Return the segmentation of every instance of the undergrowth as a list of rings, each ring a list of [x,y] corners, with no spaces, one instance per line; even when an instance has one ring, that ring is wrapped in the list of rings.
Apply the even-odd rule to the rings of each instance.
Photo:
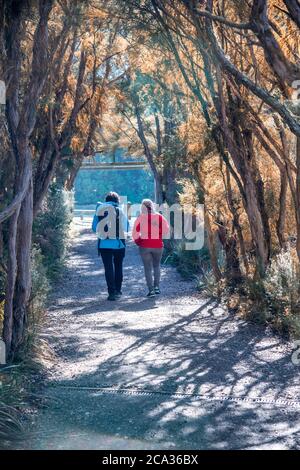
[[[244,276],[243,281],[240,285],[236,286],[229,285],[224,277],[218,283],[210,270],[205,271],[198,279],[198,289],[210,297],[221,300],[226,304],[230,312],[246,320],[271,327],[273,331],[288,339],[295,338],[300,338],[300,272],[299,265],[296,254],[292,249],[282,251],[272,259],[264,277],[258,279]]]
[[[205,247],[200,250],[186,250],[184,241],[174,241],[172,248],[166,255],[164,261],[165,264],[169,264],[176,267],[178,271],[182,276],[185,279],[189,280],[193,279],[197,279],[199,275],[203,275],[207,270],[209,266],[209,255],[208,251]]]
[[[33,227],[32,268],[32,290],[29,305],[26,337],[21,349],[18,354],[13,365],[0,368],[0,449],[18,448],[24,439],[27,419],[35,412],[36,405],[41,401],[37,392],[38,384],[42,377],[44,365],[51,357],[51,352],[46,342],[40,337],[39,333],[44,317],[48,297],[52,284],[62,275],[63,271],[68,239],[68,232],[71,219],[70,214],[70,209],[67,204],[65,194],[61,187],[53,183],[41,212],[36,219]],[[4,315],[4,297],[5,271],[1,270],[0,307],[0,333],[2,332]]]

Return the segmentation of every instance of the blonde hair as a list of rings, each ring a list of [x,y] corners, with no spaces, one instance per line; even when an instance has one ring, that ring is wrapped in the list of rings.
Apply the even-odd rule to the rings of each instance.
[[[154,213],[155,211],[155,206],[152,200],[150,199],[143,199],[141,205],[141,209],[143,213],[143,208],[144,206],[147,210],[147,212]]]

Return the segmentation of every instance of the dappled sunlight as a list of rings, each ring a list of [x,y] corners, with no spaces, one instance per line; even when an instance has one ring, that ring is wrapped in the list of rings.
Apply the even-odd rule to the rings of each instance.
[[[66,411],[79,396],[84,400],[78,408],[93,409],[93,415],[80,424],[82,430],[106,434],[108,428],[113,435],[123,435],[125,422],[133,423],[125,429],[131,439],[141,436],[161,445],[172,446],[216,448],[247,448],[274,445],[277,436],[270,439],[271,430],[277,429],[277,433],[296,444],[298,437],[300,404],[286,408],[282,403],[300,394],[298,372],[291,362],[289,345],[262,328],[236,319],[215,301],[204,301],[195,293],[185,304],[185,293],[177,289],[183,282],[186,290],[192,289],[192,284],[183,281],[173,268],[164,268],[165,274],[162,284],[162,297],[145,300],[143,270],[135,249],[129,244],[125,263],[126,267],[123,299],[113,303],[105,301],[105,283],[101,261],[95,254],[95,239],[84,232],[84,241],[75,244],[68,263],[69,281],[57,289],[55,302],[50,311],[48,335],[58,359],[51,373],[49,384],[51,395],[61,397],[64,409],[51,411],[50,419],[58,420],[63,412],[67,424],[76,419]],[[84,260],[80,267],[80,276],[78,272],[78,259]],[[292,414],[295,418],[294,425],[290,424]],[[79,275],[82,281],[78,286]]]
[[[31,448],[156,448],[209,449],[300,448],[300,300],[300,56],[299,52],[300,2],[296,0],[188,0],[39,0],[31,1],[7,0],[0,4],[0,56],[0,344],[1,348],[0,407],[0,446],[10,447],[14,430],[26,420],[34,431],[25,445]]]

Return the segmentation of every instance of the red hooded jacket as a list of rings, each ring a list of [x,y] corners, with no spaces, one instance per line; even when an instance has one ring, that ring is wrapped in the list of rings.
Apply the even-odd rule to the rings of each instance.
[[[163,238],[166,237],[169,232],[169,225],[166,219],[160,214],[150,212],[152,213],[144,214],[142,213],[136,220],[134,225],[132,234],[134,242],[140,247],[145,248],[163,248]]]

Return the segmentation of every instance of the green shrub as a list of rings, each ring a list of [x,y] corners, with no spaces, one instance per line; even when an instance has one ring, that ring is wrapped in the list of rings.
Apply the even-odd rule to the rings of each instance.
[[[204,247],[200,250],[186,250],[184,240],[179,242],[173,242],[173,247],[169,254],[165,257],[165,263],[172,264],[170,265],[176,266],[180,274],[186,279],[194,279],[205,272],[206,272],[209,266],[209,255],[208,251],[206,247]]]
[[[40,371],[41,365],[41,359],[46,359],[49,354],[49,349],[47,345],[37,334],[46,303],[51,284],[62,271],[67,245],[69,225],[71,221],[70,212],[72,201],[72,197],[68,197],[60,185],[52,184],[42,210],[34,222],[33,233],[33,243],[31,261],[32,283],[32,289],[28,314],[28,321],[25,341],[16,359],[19,363],[10,368],[0,370],[0,449],[15,448],[24,437],[22,422],[28,408],[28,399],[32,401],[34,396],[31,392],[32,385],[30,378],[32,372],[36,373]],[[4,297],[5,273],[0,270],[0,332],[2,328],[4,308]]]
[[[31,258],[32,287],[28,313],[28,319],[26,331],[26,336],[18,355],[18,359],[22,361],[26,360],[35,362],[34,358],[36,351],[38,351],[38,345],[40,341],[38,338],[37,331],[41,323],[50,289],[50,283],[47,276],[47,269],[44,263],[44,258],[39,247],[34,245],[32,249]]]
[[[61,274],[63,269],[68,241],[68,231],[71,220],[72,198],[70,194],[65,192],[61,186],[57,184],[52,184],[42,210],[34,222],[33,232],[32,263],[32,288],[29,313],[28,317],[27,336],[21,352],[22,357],[30,357],[31,362],[35,363],[34,357],[37,355],[43,355],[45,347],[42,343],[37,334],[38,329],[42,319],[51,285]]]
[[[50,188],[47,198],[42,211],[35,220],[34,225],[34,244],[39,247],[43,259],[43,263],[46,269],[48,279],[51,281],[55,280],[60,274],[62,270],[65,258],[68,237],[67,236],[69,227],[71,220],[70,210],[65,192],[61,186],[57,184],[53,184]]]
[[[45,259],[42,254],[41,250],[38,246],[34,245],[32,249],[31,265],[32,267],[32,283],[31,302],[35,310],[41,310],[45,305],[50,288],[49,281],[47,275],[47,268],[45,264]]]
[[[293,336],[299,336],[300,332],[300,302],[299,298],[300,288],[300,279],[299,264],[291,250],[287,250],[280,253],[273,259],[268,269],[265,277],[263,281],[263,285],[265,290],[271,316],[274,323],[281,329],[283,333],[287,333]]]
[[[275,330],[281,334],[288,337],[299,337],[300,333],[300,303],[299,299],[300,287],[300,280],[299,265],[295,255],[291,250],[287,250],[281,252],[273,258],[267,270],[264,278],[259,280],[248,280],[244,285],[245,291],[243,295],[248,300],[249,304],[246,313],[246,317],[253,321],[262,324],[268,324]]]
[[[22,390],[22,386],[16,378],[16,373],[11,373],[5,370],[0,371],[0,449],[8,449],[16,446],[16,444],[24,438],[23,428],[21,422],[21,409],[23,405],[23,397],[19,390]]]

